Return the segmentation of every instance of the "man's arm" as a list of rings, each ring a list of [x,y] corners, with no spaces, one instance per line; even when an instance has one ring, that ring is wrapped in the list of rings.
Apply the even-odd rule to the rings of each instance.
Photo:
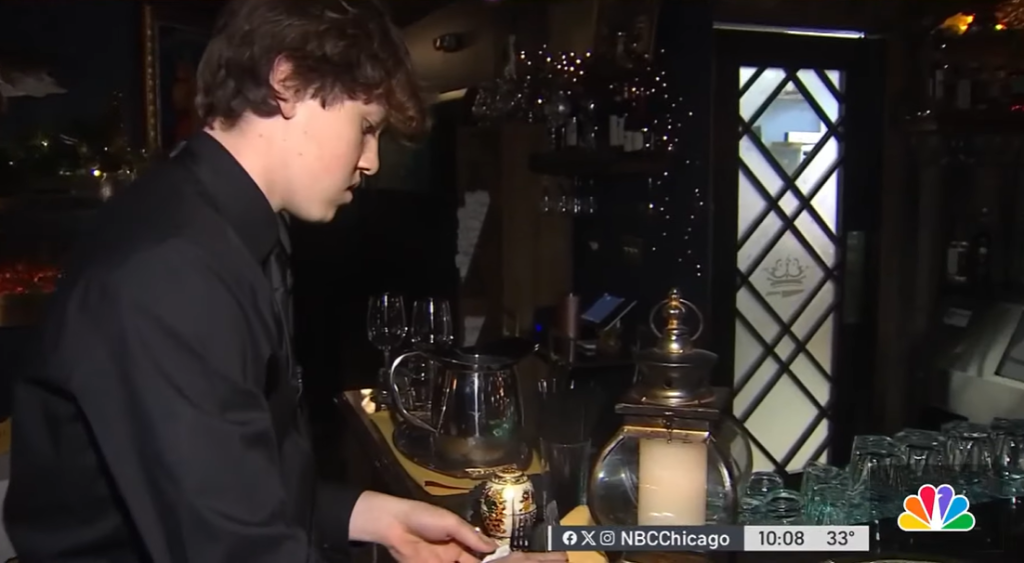
[[[345,486],[339,483],[319,481],[315,501],[315,522],[317,535],[326,548],[332,550],[346,550],[349,546],[349,534],[351,517],[357,501],[362,494],[361,490]]]
[[[266,366],[251,364],[256,360],[247,345],[245,321],[238,296],[232,294],[196,250],[180,245],[159,248],[102,279],[88,280],[75,289],[64,326],[65,345],[74,346],[71,385],[118,490],[155,563],[190,561],[237,563],[294,563],[318,560],[305,531],[288,524],[287,506],[273,428],[260,383],[246,379],[246,374],[263,374]]]

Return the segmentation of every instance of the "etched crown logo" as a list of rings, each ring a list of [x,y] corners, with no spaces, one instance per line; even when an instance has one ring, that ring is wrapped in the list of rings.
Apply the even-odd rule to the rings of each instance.
[[[808,267],[802,265],[798,258],[787,257],[775,261],[774,265],[766,267],[763,269],[767,274],[769,285],[773,288],[783,287],[788,286],[801,285],[805,279]]]

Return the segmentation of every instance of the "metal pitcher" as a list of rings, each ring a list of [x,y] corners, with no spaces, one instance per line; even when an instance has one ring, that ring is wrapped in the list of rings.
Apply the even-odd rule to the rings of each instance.
[[[400,422],[423,431],[431,443],[431,466],[439,468],[486,468],[518,463],[524,450],[522,404],[515,365],[537,350],[537,344],[521,339],[504,339],[486,347],[442,350],[414,350],[401,355],[392,362],[387,382],[392,394],[394,406]],[[419,355],[436,363],[436,375],[432,386],[431,411],[428,420],[412,415],[403,403],[396,379],[396,370],[404,360]]]

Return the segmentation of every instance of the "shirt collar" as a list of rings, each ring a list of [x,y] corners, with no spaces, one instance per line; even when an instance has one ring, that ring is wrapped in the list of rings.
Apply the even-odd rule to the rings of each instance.
[[[226,221],[252,253],[257,261],[262,263],[279,241],[279,220],[262,191],[251,177],[228,150],[209,134],[203,132],[195,135],[174,153],[174,157],[190,164],[202,183],[201,187],[209,196],[217,211]]]

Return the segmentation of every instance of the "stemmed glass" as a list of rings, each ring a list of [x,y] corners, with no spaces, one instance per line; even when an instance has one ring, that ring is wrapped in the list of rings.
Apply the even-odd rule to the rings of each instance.
[[[451,312],[448,302],[442,299],[427,298],[415,301],[413,308],[410,339],[413,345],[419,349],[437,349],[446,348],[452,344],[454,337]],[[412,411],[416,413],[429,413],[436,365],[426,357],[421,357],[418,361],[409,363],[412,369],[408,383],[407,395],[403,393],[403,398],[409,397],[406,404],[410,405]]]
[[[391,352],[402,343],[407,333],[404,303],[402,297],[389,293],[385,293],[370,298],[367,317],[367,331],[370,342],[377,348],[383,352],[384,360],[384,366],[378,375],[378,404],[383,405],[387,404],[387,388],[386,379],[391,367]]]
[[[446,347],[452,344],[454,338],[451,313],[449,303],[442,299],[427,298],[418,300],[414,303],[411,324],[411,342],[415,345],[435,347]]]

